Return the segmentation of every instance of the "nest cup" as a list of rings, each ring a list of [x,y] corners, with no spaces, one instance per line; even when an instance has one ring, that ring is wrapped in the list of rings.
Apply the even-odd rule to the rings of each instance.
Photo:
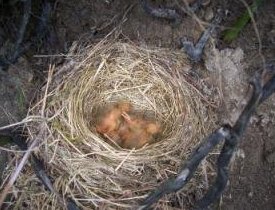
[[[186,158],[212,124],[208,122],[207,127],[204,122],[209,117],[209,111],[203,103],[200,91],[195,87],[195,83],[186,73],[190,67],[184,54],[180,51],[173,51],[166,49],[140,47],[133,44],[109,41],[105,41],[91,47],[81,47],[72,50],[68,58],[68,62],[62,67],[56,70],[49,85],[46,103],[38,102],[30,112],[39,115],[43,105],[45,114],[49,118],[44,136],[44,141],[39,148],[39,154],[48,164],[49,173],[53,180],[57,191],[75,201],[78,206],[84,209],[112,209],[126,209],[134,206],[162,181],[177,173],[181,164]],[[127,101],[131,103],[135,112],[139,113],[161,124],[162,132],[155,138],[154,142],[139,149],[128,150],[112,144],[96,131],[95,127],[100,111],[110,104],[114,104],[120,101]],[[36,184],[29,193],[25,196],[30,206],[35,209],[42,209],[50,207],[62,208],[55,197],[46,192]],[[35,137],[37,130],[33,123],[28,127],[31,137]],[[185,191],[181,191],[178,195],[179,201],[185,195]],[[165,199],[157,205],[169,206]],[[187,190],[195,189],[191,182]],[[23,180],[24,174],[19,179]]]

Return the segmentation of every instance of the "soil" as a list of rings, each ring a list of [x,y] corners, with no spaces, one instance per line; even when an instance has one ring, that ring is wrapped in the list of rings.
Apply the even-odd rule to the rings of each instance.
[[[203,30],[192,17],[186,16],[181,23],[175,23],[165,20],[153,18],[145,13],[137,0],[130,1],[124,0],[98,0],[94,1],[80,0],[60,0],[55,2],[51,18],[51,26],[48,30],[47,37],[47,42],[34,51],[28,52],[28,56],[24,56],[5,73],[0,70],[0,126],[20,120],[26,115],[26,105],[41,82],[41,78],[47,70],[49,64],[62,64],[63,58],[50,56],[46,57],[32,55],[50,55],[66,53],[73,42],[77,40],[85,34],[89,34],[90,42],[96,42],[105,36],[116,26],[121,32],[121,38],[143,45],[173,48],[179,48],[179,39],[184,36],[191,37],[196,41]],[[238,210],[249,209],[275,209],[275,103],[275,95],[258,109],[241,141],[237,152],[230,168],[230,181],[218,205],[218,209],[234,209]],[[244,51],[243,68],[244,80],[252,76],[262,65],[262,61],[259,51],[259,44],[253,24],[250,22],[241,33],[239,38],[229,45],[217,39],[216,43],[219,48],[240,48]],[[262,54],[268,62],[274,60],[275,50],[275,2],[271,0],[265,2],[254,18],[262,43]],[[229,16],[221,25],[229,26],[234,22],[234,18],[241,14],[245,6],[240,2],[236,0],[229,4],[224,1],[217,2],[211,1],[196,14],[203,20],[208,22],[219,6],[227,8]],[[168,4],[166,0],[151,1],[155,6]],[[183,6],[181,1],[170,1],[168,6]],[[1,158],[6,153],[0,152]],[[243,81],[245,85],[247,81]]]

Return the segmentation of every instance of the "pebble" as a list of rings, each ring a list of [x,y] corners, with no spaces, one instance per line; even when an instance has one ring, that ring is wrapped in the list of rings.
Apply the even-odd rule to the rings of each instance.
[[[209,5],[211,2],[211,0],[203,0],[202,2],[202,6],[204,6],[204,7]]]
[[[205,12],[204,17],[205,20],[208,21],[212,20],[214,16],[214,12],[213,12],[212,8],[208,7]]]

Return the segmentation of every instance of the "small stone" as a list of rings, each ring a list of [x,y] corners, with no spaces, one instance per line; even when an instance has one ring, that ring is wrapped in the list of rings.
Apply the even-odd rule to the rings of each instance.
[[[250,122],[251,124],[258,123],[260,120],[258,116],[252,116],[250,120]]]
[[[275,29],[273,29],[269,32],[268,33],[268,39],[273,45],[275,42]]]
[[[244,159],[245,157],[245,153],[243,149],[238,149],[236,152],[236,157]]]
[[[203,0],[201,4],[203,4],[201,5],[205,7],[208,6],[211,2],[211,0]]]
[[[112,0],[104,0],[105,3],[109,5],[110,4],[114,1]]]
[[[267,156],[267,158],[266,158],[269,163],[275,163],[275,152],[272,153]]]

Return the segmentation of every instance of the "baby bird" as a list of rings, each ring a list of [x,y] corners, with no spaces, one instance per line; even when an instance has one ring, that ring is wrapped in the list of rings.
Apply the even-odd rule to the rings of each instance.
[[[151,143],[153,136],[154,135],[160,132],[160,127],[157,123],[151,122],[149,122],[144,119],[135,117],[131,117],[127,114],[122,114],[122,115],[125,121],[124,122],[121,126],[119,130],[119,136],[121,140],[121,147],[128,149],[136,148],[136,149],[140,148],[146,144],[147,143]]]
[[[146,144],[152,142],[153,136],[161,131],[160,124],[146,120],[131,113],[132,109],[132,105],[127,102],[121,102],[106,109],[107,110],[100,119],[96,127],[97,132],[105,136],[109,140],[114,142],[123,148],[130,149],[136,148],[136,149],[140,148]]]
[[[102,134],[113,139],[115,141],[116,141],[118,137],[117,132],[122,122],[122,114],[130,111],[132,108],[131,104],[127,102],[120,102],[108,109],[108,110],[103,116],[100,120],[98,124],[96,127],[97,132]]]

